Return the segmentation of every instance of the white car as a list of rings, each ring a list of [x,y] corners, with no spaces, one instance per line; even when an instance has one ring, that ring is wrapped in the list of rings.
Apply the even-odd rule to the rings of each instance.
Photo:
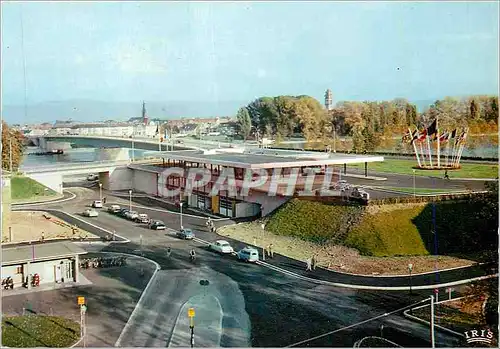
[[[136,219],[135,218],[136,222],[141,223],[149,223],[150,220],[147,214],[141,213],[140,215],[139,213]]]
[[[98,175],[94,174],[90,174],[87,176],[87,180],[90,181],[94,181],[99,179]]]
[[[103,204],[101,200],[94,200],[92,204],[92,207],[97,208],[102,208],[103,206]]]
[[[137,211],[130,211],[126,213],[125,217],[130,220],[134,220],[138,218],[139,216],[139,215]]]
[[[230,245],[227,241],[223,240],[218,240],[209,245],[209,250],[210,249],[223,254],[230,254],[234,252],[233,248]]]
[[[255,262],[259,260],[259,253],[257,249],[248,246],[237,252],[237,256],[238,260],[241,260],[249,262]]]
[[[84,216],[91,217],[98,217],[98,212],[94,209],[87,209],[82,213]]]

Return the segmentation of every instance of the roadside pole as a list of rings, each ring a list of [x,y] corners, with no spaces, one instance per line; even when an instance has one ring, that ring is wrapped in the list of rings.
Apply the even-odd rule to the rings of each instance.
[[[431,334],[430,332],[431,340],[431,347],[434,348],[435,348],[434,321],[434,296],[431,295],[430,298],[430,328]]]
[[[83,341],[83,347],[86,347],[86,323],[85,318],[87,307],[85,303],[85,297],[80,296],[76,299],[79,306],[80,304],[80,337]]]
[[[188,311],[188,316],[190,319],[190,347],[193,348],[194,346],[194,320],[195,312],[194,308],[189,308]]]
[[[264,238],[265,224],[263,223],[261,224],[262,232],[262,260],[265,261],[265,247]]]

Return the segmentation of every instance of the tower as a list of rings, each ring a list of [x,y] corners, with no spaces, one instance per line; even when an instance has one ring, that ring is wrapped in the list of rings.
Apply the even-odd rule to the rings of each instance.
[[[331,110],[333,105],[333,100],[332,91],[329,89],[327,89],[325,93],[325,107],[327,110]]]
[[[145,103],[143,100],[142,112],[142,116],[144,125],[148,125],[149,121],[149,120],[146,113]]]

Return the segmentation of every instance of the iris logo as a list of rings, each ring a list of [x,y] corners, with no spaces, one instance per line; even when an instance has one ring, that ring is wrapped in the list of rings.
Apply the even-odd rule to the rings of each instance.
[[[477,330],[466,331],[465,334],[467,343],[471,343],[478,342],[487,344],[491,344],[492,342],[493,336],[493,332],[488,329],[484,330],[484,329],[479,331]]]

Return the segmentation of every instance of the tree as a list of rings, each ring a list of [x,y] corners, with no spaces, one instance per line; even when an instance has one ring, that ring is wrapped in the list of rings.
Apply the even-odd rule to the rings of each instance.
[[[472,99],[470,103],[470,118],[473,120],[479,120],[481,117],[479,106],[476,102],[475,99]]]
[[[243,107],[238,110],[237,116],[237,120],[241,136],[242,135],[244,139],[245,140],[246,140],[250,134],[252,126],[250,115],[247,108]]]
[[[13,130],[2,120],[2,169],[6,170],[10,170],[10,156],[12,150],[12,170],[15,171],[19,168],[22,160],[24,148],[24,137],[19,131]]]

